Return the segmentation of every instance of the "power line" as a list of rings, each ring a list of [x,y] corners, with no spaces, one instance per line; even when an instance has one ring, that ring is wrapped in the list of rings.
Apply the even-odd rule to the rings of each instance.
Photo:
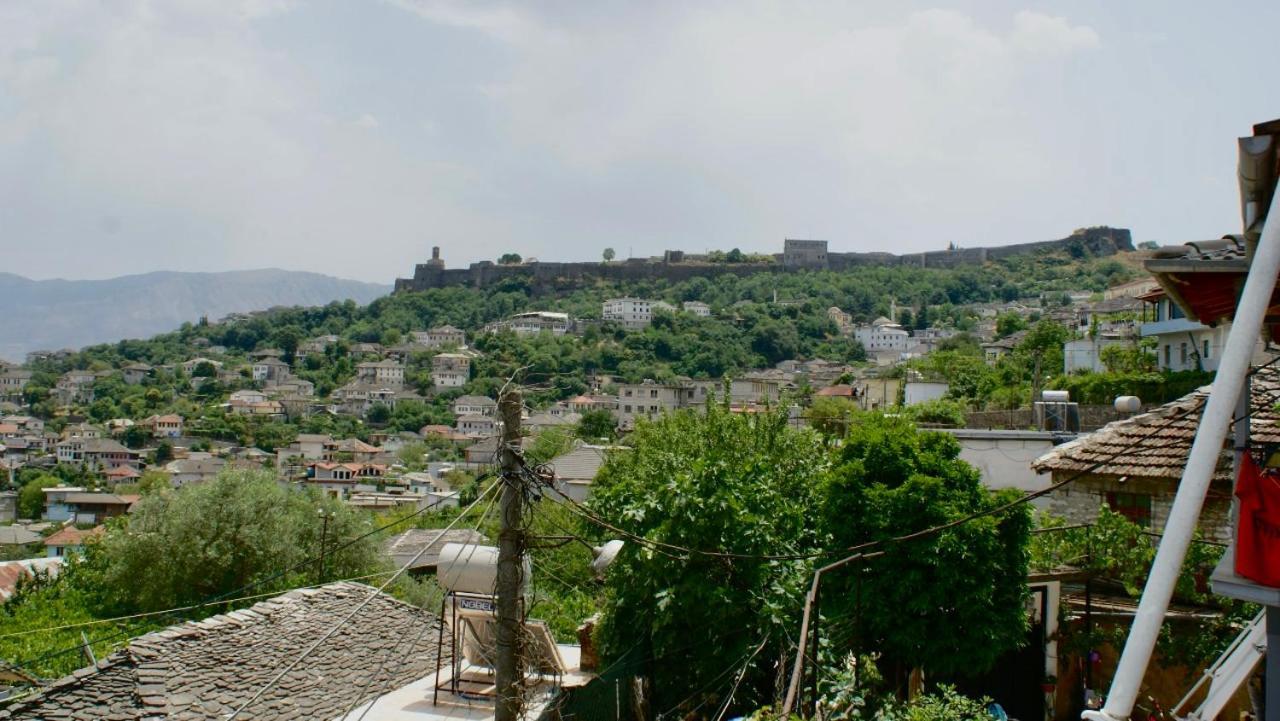
[[[58,630],[138,618],[162,615],[203,608],[218,604],[231,604],[243,599],[232,599],[228,596],[267,584],[296,570],[318,562],[319,555],[301,561],[272,575],[210,598],[195,605],[173,609],[92,621],[60,627],[52,627],[5,634],[1,638]],[[96,638],[44,654],[34,658],[17,661],[13,664],[18,667],[26,667],[57,656],[82,650],[85,646],[111,641],[129,635],[130,629],[123,629],[114,633]],[[375,528],[325,552],[331,556],[367,538],[404,523],[444,503],[448,498],[442,498],[402,518]],[[262,595],[273,595],[285,593],[292,589],[286,589]],[[488,475],[478,478],[477,483],[493,476]],[[469,509],[459,515],[459,519],[464,518]],[[379,573],[368,577],[374,577],[385,574]],[[246,598],[263,597],[259,595]]]
[[[498,488],[500,484],[493,484],[480,495],[460,516],[439,532],[432,543],[424,545],[422,549],[403,565],[385,582],[371,593],[346,616],[263,686],[249,699],[238,707],[227,717],[226,721],[233,721],[247,708],[255,703],[289,673],[323,644],[331,638],[357,614],[418,560],[428,549],[442,538],[446,532],[450,530],[473,508],[477,505],[494,489]]]

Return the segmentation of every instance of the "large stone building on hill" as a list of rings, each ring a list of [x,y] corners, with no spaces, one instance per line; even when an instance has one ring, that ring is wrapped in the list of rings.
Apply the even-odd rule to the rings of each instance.
[[[744,276],[764,272],[789,272],[826,269],[839,271],[861,266],[884,266],[901,265],[948,268],[980,264],[1016,255],[1061,249],[1077,254],[1107,256],[1133,249],[1130,230],[1100,226],[1076,230],[1066,238],[996,247],[958,248],[901,255],[884,252],[858,253],[834,253],[827,251],[828,241],[786,239],[782,253],[774,254],[772,262],[714,263],[704,256],[669,250],[661,258],[633,258],[618,262],[541,262],[501,265],[488,261],[473,263],[467,268],[447,269],[436,247],[429,262],[417,264],[412,278],[398,278],[395,283],[395,292],[417,291],[452,286],[486,287],[509,280],[524,281],[537,294],[579,287],[599,281],[623,282],[661,279],[674,282],[700,277],[729,274]]]

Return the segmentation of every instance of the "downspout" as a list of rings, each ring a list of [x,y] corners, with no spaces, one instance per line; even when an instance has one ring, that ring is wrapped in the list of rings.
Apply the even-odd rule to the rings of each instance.
[[[1104,707],[1099,711],[1085,711],[1081,717],[1087,721],[1127,721],[1130,717],[1149,663],[1180,571],[1232,419],[1232,415],[1248,375],[1250,361],[1280,269],[1280,194],[1274,194],[1265,224],[1240,299],[1215,379],[1154,561]],[[1241,140],[1242,153],[1251,148],[1250,143],[1271,138],[1247,138]]]

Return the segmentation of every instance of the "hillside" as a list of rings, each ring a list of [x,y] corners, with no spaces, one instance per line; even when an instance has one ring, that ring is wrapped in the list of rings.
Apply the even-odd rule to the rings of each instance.
[[[273,269],[208,273],[158,272],[100,280],[32,280],[8,273],[0,273],[0,358],[20,361],[28,351],[39,349],[77,348],[94,343],[111,342],[126,338],[143,338],[171,330],[205,316],[213,320],[231,313],[259,310],[277,306],[314,306],[348,298],[362,304],[388,293],[389,287],[317,274]]]

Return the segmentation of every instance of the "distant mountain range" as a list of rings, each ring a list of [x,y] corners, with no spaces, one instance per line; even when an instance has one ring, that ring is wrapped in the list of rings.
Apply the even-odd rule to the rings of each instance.
[[[9,273],[0,273],[0,358],[19,362],[32,350],[70,348],[130,338],[145,338],[178,328],[183,322],[194,322],[203,316],[213,321],[231,313],[263,310],[275,306],[314,306],[348,298],[362,304],[389,293],[391,286],[342,279],[320,274],[272,269],[209,273],[172,272],[164,271],[100,280],[33,280]]]

